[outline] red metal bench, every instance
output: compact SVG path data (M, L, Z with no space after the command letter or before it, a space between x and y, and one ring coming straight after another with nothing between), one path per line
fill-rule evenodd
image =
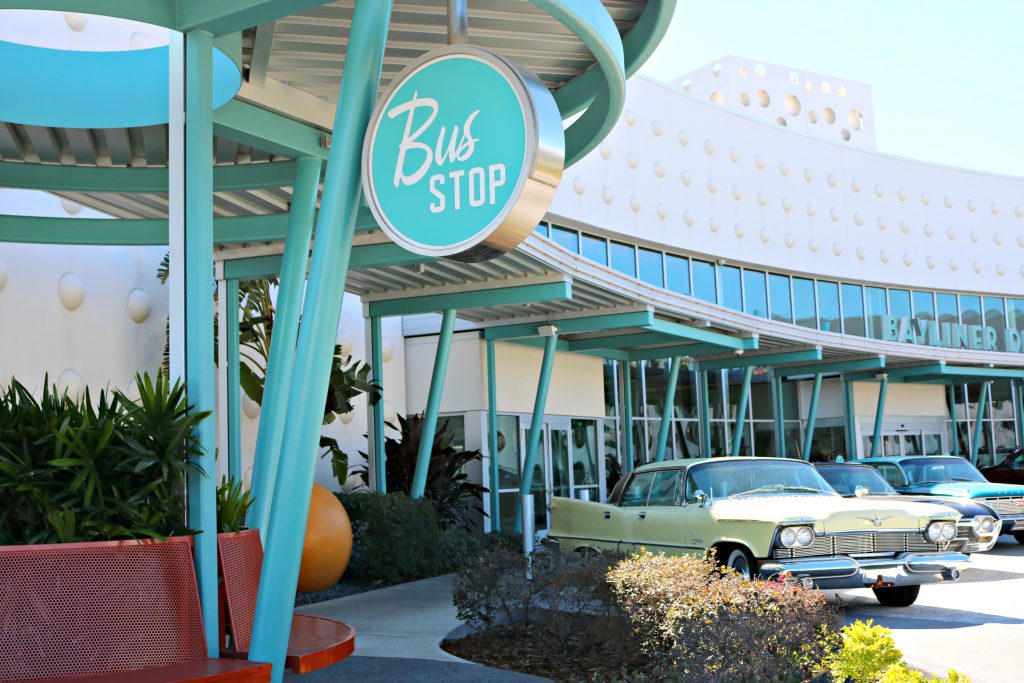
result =
M249 650L263 558L263 551L258 531L249 531L219 535L218 544L223 582L222 587L227 615L225 622L229 627L230 642L225 638L222 651L224 657L245 658ZM332 619L309 615L293 614L285 666L298 674L317 670L338 662L352 654L355 642L355 630L350 626Z
M170 681L248 683L269 682L271 665L245 661L208 658L192 555L190 538L171 538L166 541L119 541L46 545L0 546L0 680L40 683L71 680L75 683L161 683Z

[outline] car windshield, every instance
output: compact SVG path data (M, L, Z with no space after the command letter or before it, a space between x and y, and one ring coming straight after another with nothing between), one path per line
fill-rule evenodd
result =
M900 464L911 484L920 485L938 483L965 482L986 482L985 478L972 464L961 458L931 458L925 457L903 460Z
M845 467L830 466L819 468L818 472L838 493L845 497L855 496L857 486L865 486L870 494L881 495L899 495L896 491L887 483L877 471L872 468L863 466L849 466Z
M743 461L730 460L719 462L709 462L691 467L688 496L694 491L699 489L714 498L772 495L836 495L811 464L799 462L755 460Z

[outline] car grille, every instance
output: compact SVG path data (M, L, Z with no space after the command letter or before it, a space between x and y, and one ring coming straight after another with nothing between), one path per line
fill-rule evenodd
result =
M773 558L780 559L835 555L861 555L881 553L924 552L938 552L943 551L960 552L967 542L966 530L960 528L958 537L949 543L935 543L927 541L920 532L890 532L886 533L872 532L829 535L817 537L810 547L797 549L777 548L773 551Z
M1019 519L1024 518L1024 497L1016 496L1018 497L999 497L981 498L980 500L993 508L1001 517L1013 519Z

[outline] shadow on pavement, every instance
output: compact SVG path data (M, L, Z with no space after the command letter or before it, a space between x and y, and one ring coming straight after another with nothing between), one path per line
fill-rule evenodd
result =
M333 666L314 672L302 675L286 674L284 680L288 683L350 683L356 681L364 683L549 683L548 679L482 666L478 664L417 659L352 656Z

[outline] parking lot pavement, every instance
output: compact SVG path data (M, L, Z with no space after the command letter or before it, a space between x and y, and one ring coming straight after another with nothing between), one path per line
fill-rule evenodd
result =
M844 605L846 623L868 619L892 629L894 639L910 664L932 673L944 674L947 669L954 668L969 675L975 683L999 683L1024 680L1018 661L1019 649L1024 643L1024 547L1009 536L1003 536L992 551L972 555L972 566L957 583L923 585L917 604L907 608L886 608L879 605L869 590L829 591L830 598Z

